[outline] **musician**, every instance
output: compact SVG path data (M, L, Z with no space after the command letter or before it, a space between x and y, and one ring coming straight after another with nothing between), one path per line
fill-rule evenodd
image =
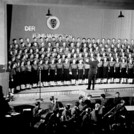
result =
M100 99L100 106L101 104L100 110L100 114L103 115L106 113L107 109L107 100L105 94L101 94Z
M62 121L68 121L71 117L71 109L70 104L67 104L64 109L62 113Z
M79 108L79 101L76 101L75 104L71 109L71 115L74 116L78 115L80 113Z
M94 104L92 100L92 95L90 94L89 93L84 101L84 106L85 104L84 108L85 107L84 109L88 108L93 109L93 104Z
M115 106L121 102L121 100L120 93L118 92L115 93L115 99L114 97L112 105Z
M97 71L98 60L96 60L93 56L92 58L89 62L90 68L88 78L88 86L87 90L90 90L91 88L91 82L93 82L92 85L92 90L94 90L95 84L95 82Z
M112 119L114 123L115 124L119 124L119 125L124 127L124 124L126 121L125 117L126 119L126 111L127 113L125 106L125 102L122 98L119 103L112 109L111 113L108 117L110 118L108 119Z
M52 95L50 98L50 104L49 102L48 107L49 113L52 113L54 109L55 101L54 95L53 97Z
M100 128L102 124L101 123L101 117L102 117L99 113L99 112L101 105L98 103L96 103L91 113L91 123L92 121L91 131L95 132L96 134L100 132Z
M84 101L85 99L83 95L80 95L78 99L80 100L78 100L79 102L79 106L78 107L80 112L82 112L84 108Z
M37 123L40 119L41 114L42 110L40 102L36 102L35 105L35 107L33 109L33 124Z
M58 101L58 99L53 96L51 96L50 99L50 103L48 105L48 109L49 113L52 113L59 110L63 110L63 106L62 102Z

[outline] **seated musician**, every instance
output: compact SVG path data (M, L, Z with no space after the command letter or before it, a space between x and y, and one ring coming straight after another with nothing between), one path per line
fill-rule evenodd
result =
M58 99L53 96L51 96L50 99L50 103L48 105L48 111L46 117L46 123L48 121L51 115L58 112L60 114L61 114L64 108L62 102L58 101Z
M40 106L41 105L40 102L36 102L35 105L34 109L33 110L33 116L38 116L39 114L42 110Z
M84 102L84 109L88 108L93 109L93 106L94 102L92 100L92 95L90 94L88 94Z
M33 123L35 123L39 121L40 119L42 110L40 106L40 102L36 102L35 107L33 109Z
M113 101L113 106L115 106L121 102L121 99L120 94L121 93L117 92L115 93L115 97Z
M71 109L71 115L73 116L74 115L78 115L80 111L79 110L79 101L76 101L75 104Z
M84 107L84 101L85 99L83 95L80 95L79 98L79 106L78 107L81 112L83 111Z
M105 94L101 94L100 98L101 98L100 102L101 101L100 105L101 104L100 110L100 114L103 114L101 115L105 114L106 110L107 112L107 104L108 106L107 101Z
M91 120L93 124L94 125L98 125L98 124L100 121L101 117L99 113L99 112L101 105L98 103L96 103L91 113Z
M67 104L64 109L62 113L62 121L68 121L71 117L71 107L70 106L72 105L68 104Z

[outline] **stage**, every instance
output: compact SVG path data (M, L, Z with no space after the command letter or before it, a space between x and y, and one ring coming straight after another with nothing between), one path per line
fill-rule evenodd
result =
M132 84L96 84L95 89L96 90L86 90L87 86L88 85L83 85L65 86L60 86L48 87L36 88L19 91L18 93L14 94L14 101L9 102L10 105L15 105L30 104L34 104L40 97L42 98L44 103L48 103L49 101L50 96L54 95L56 99L57 97L59 101L66 102L70 102L78 100L79 95L85 95L90 94L94 97L92 98L96 98L100 97L100 94L105 93L107 98L112 98L117 91L120 92L120 93L122 97L127 96L133 96L134 94L134 85ZM41 95L40 93L41 90Z

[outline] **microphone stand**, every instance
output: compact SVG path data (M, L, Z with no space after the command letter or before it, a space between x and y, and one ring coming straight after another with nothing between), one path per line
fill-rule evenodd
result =
M39 98L35 100L39 101L43 101L43 98L41 98L41 67L39 65Z

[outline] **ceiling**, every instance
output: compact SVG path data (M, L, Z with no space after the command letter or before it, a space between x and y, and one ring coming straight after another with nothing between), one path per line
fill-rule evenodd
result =
M93 6L101 8L111 8L116 9L114 8L119 9L134 9L134 0L1 0L9 4L15 4L30 5L40 5L44 4L63 5L76 5L89 6Z

